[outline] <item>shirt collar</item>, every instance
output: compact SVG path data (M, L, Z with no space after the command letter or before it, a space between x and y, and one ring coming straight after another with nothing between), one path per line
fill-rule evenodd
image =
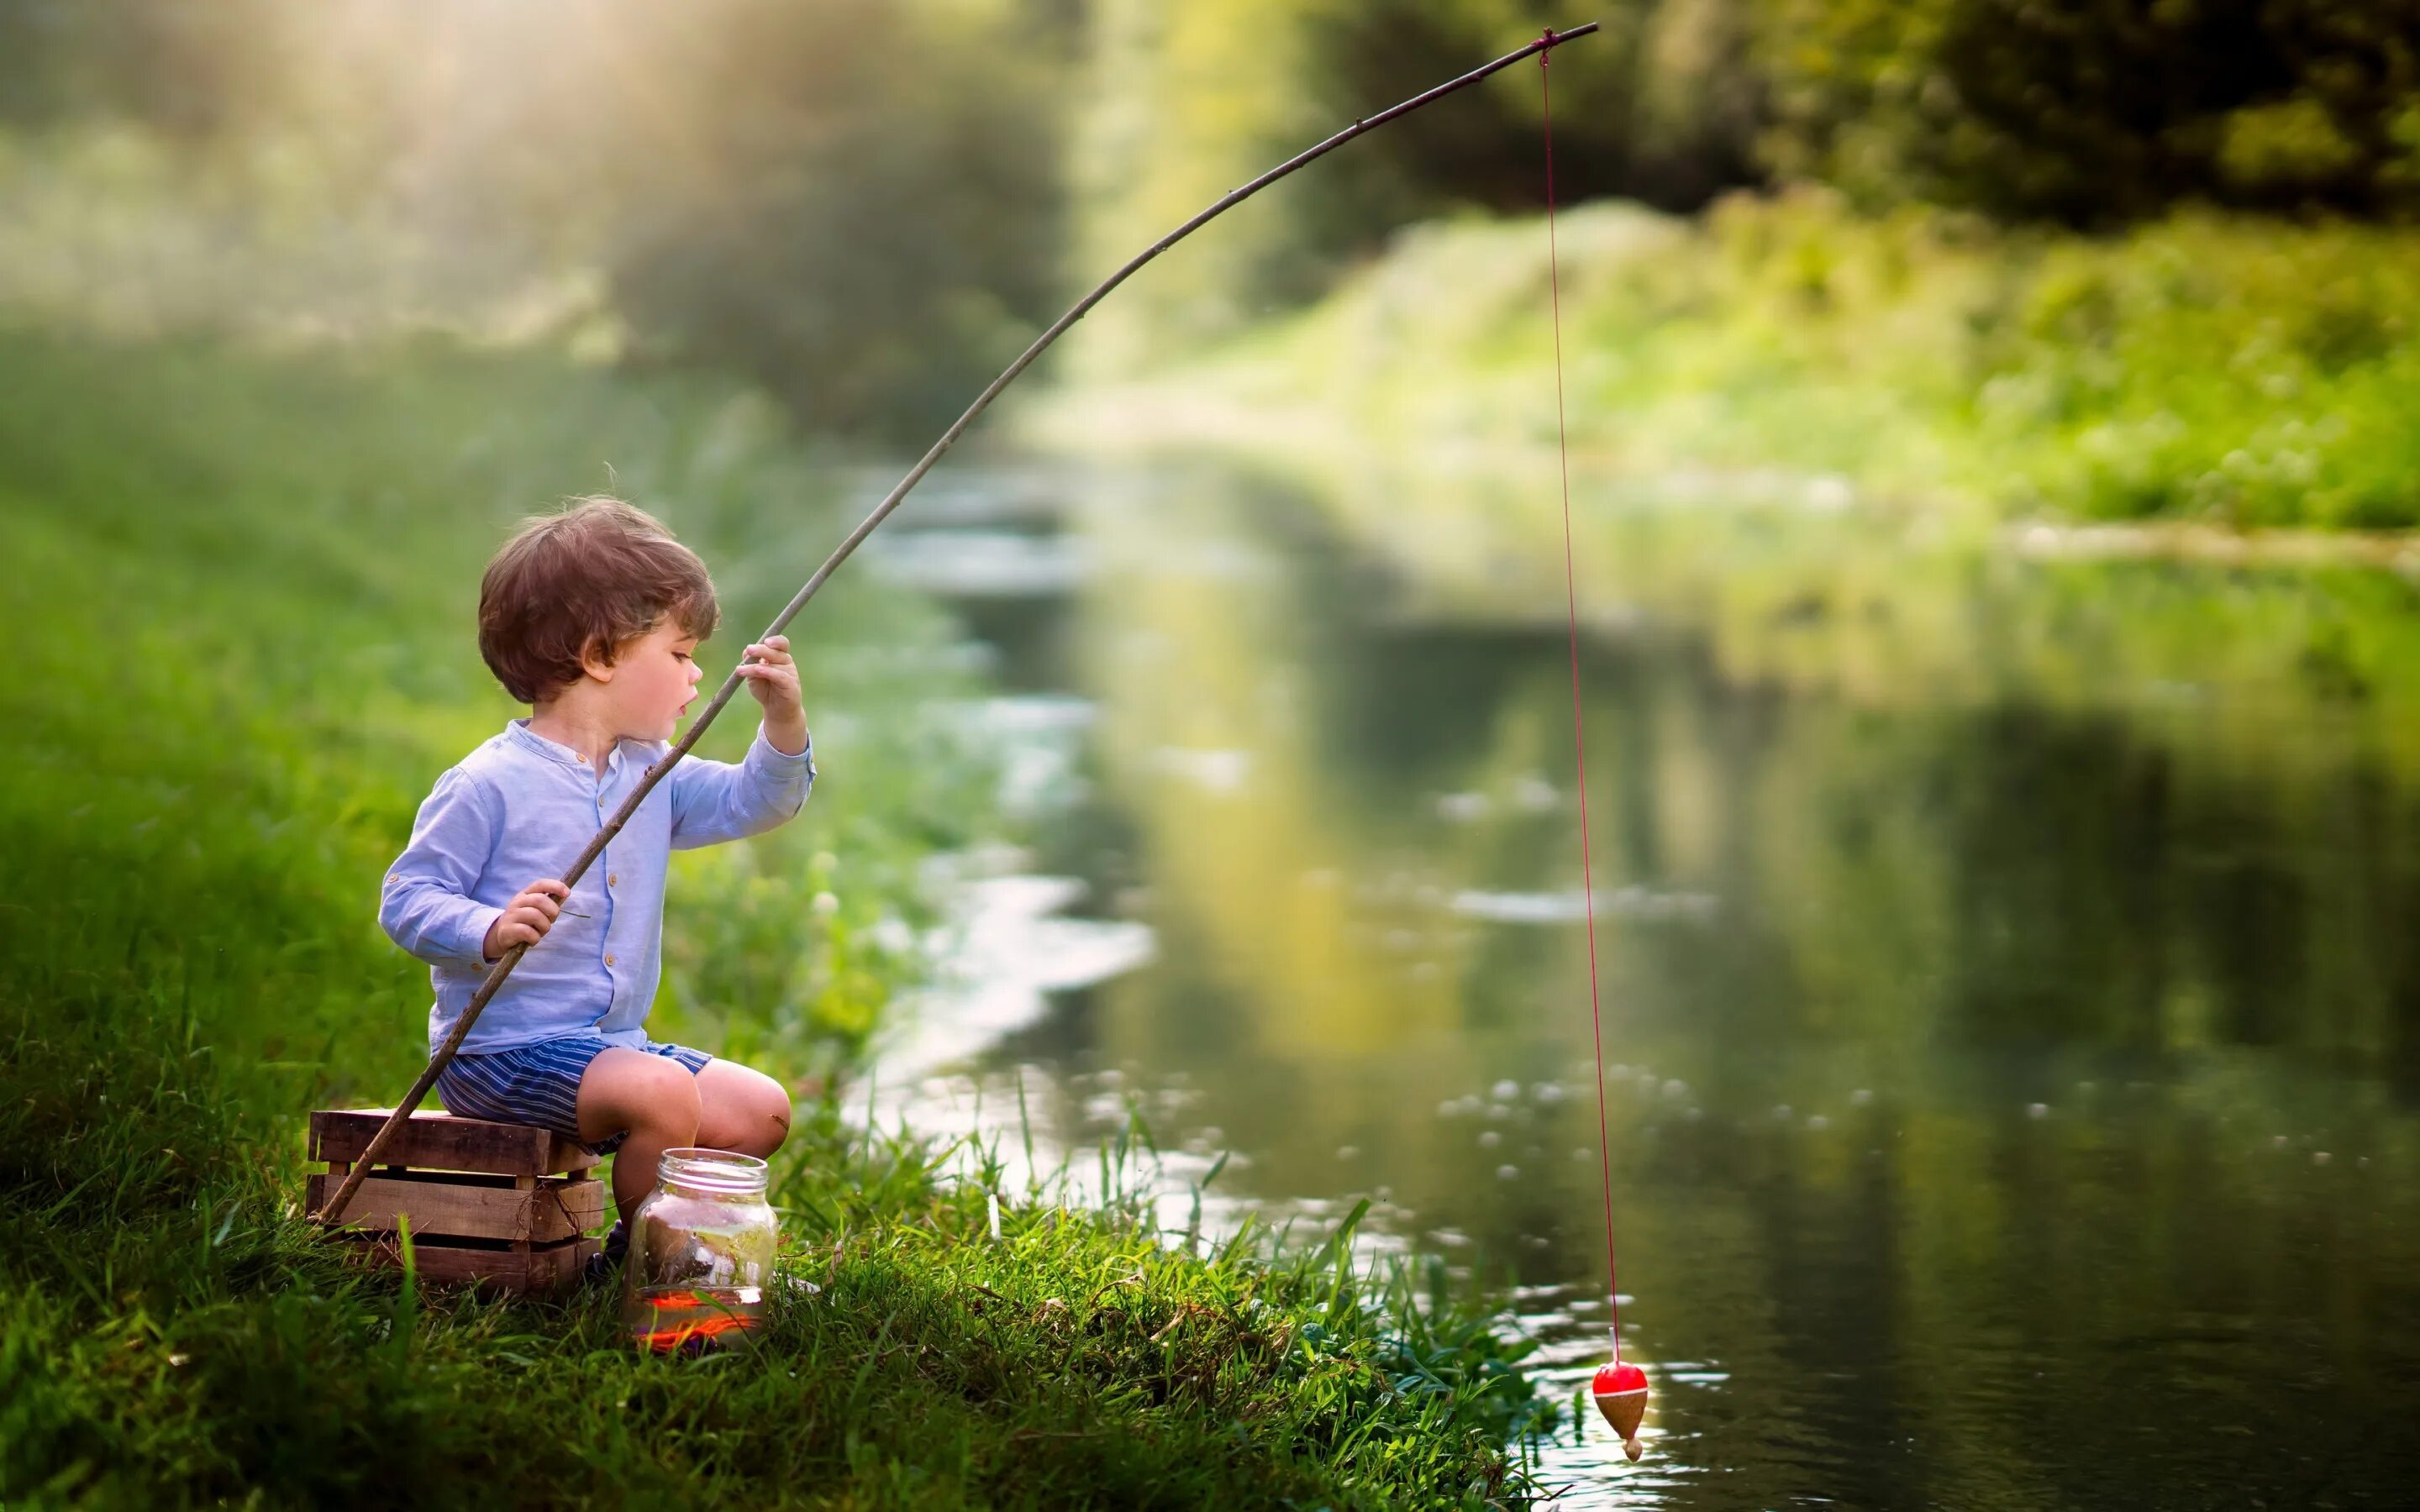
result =
M529 719L524 716L508 720L506 736L524 748L562 765L586 772L592 770L581 754L569 748L536 734L529 729ZM617 764L621 746L618 742L607 761L608 769Z

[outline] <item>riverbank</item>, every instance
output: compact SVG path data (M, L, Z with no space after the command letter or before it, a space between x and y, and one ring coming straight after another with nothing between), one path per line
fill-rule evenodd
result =
M2188 741L2282 750L2296 722L2350 723L2400 767L2420 768L2420 634L2405 526L2420 517L2420 456L2404 416L2420 394L2420 341L2407 314L2416 261L2395 232L2184 217L2107 241L2009 232L1931 212L1864 222L1810 194L1730 202L1694 224L1613 204L1578 208L1561 221L1565 354L1580 614L1607 634L1662 622L1707 636L1729 674L1902 706L2024 701L2119 715ZM1265 470L1395 572L1422 612L1450 620L1560 619L1564 582L1544 222L1533 219L1424 226L1316 307L1224 348L1124 384L1067 391L1032 417L1033 434L1084 454L1196 450Z
M2176 518L2230 526L2399 529L2420 524L2420 443L2405 420L2420 392L2420 239L2397 229L2185 214L2105 239L1994 227L1970 217L1916 208L1870 219L1811 189L1771 197L1736 196L1693 221L1611 202L1569 208L1559 222L1567 406L1576 462L1636 476L1705 469L1831 477L1865 496L2077 519ZM1525 219L1447 221L1416 228L1322 302L1202 359L1178 363L1144 390L1165 426L1218 415L1202 400L1248 410L1300 441L1350 433L1383 452L1440 451L1486 466L1555 440L1545 223Z
M995 1232L981 1154L851 1131L830 1100L809 1100L776 1171L786 1237L776 1320L760 1360L651 1361L621 1350L606 1296L503 1305L349 1272L298 1217L303 1111L389 1097L419 1066L425 974L378 933L370 902L428 778L511 715L466 633L480 562L511 518L566 492L611 486L662 511L716 569L731 626L761 622L845 523L823 457L787 442L759 405L718 388L619 379L535 357L417 352L274 359L197 346L98 347L19 332L0 339L11 404L0 417L0 535L19 632L0 703L23 748L0 799L0 1023L18 1091L0 1111L0 1497L28 1504L654 1505L727 1500L789 1505L1449 1504L1519 1489L1500 1444L1544 1412L1479 1313L1356 1269L1342 1242L1274 1257L1249 1240L1213 1251L1152 1233L1140 1200L1070 1211L1051 1188L1004 1192ZM851 1065L890 996L919 977L920 866L990 832L998 773L940 713L977 687L931 606L845 577L797 630L826 776L806 815L768 839L678 858L660 1032L776 1070L801 1088ZM750 734L735 717L705 744L727 759Z

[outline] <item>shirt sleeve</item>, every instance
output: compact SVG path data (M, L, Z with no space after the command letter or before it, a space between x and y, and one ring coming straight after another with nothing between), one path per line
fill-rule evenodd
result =
M482 969L488 964L483 949L487 932L504 909L479 903L469 894L484 873L501 825L501 804L484 782L455 766L442 774L418 810L410 842L383 878L380 920L388 934L402 949L425 962Z
M665 781L672 791L671 846L675 849L687 849L749 837L772 829L795 816L807 798L815 774L812 741L796 756L773 748L761 723L742 762L737 765L690 756L674 767Z

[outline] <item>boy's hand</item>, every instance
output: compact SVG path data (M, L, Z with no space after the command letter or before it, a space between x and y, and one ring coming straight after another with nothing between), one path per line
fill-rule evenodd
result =
M489 927L483 941L483 954L488 961L494 962L515 944L535 945L547 933L568 897L568 889L561 881L549 878L533 882L512 900Z
M765 709L766 734L776 749L794 756L806 749L808 737L803 715L798 668L789 653L789 638L777 635L745 648L738 673L750 682L750 690Z

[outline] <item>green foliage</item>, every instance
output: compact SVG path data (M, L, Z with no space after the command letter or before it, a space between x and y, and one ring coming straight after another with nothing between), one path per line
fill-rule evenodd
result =
M1628 0L1590 18L1547 0L1402 0L1170 7L1136 0L1100 0L1093 23L1094 80L1077 126L1078 245L1086 267L1107 270L1235 185L1351 121L1392 105L1536 38L1545 27L1598 18L1605 29L1559 54L1553 73L1561 197L1622 193L1682 208L1751 178L1761 87L1750 69L1741 0ZM1399 226L1466 207L1522 209L1544 203L1540 82L1528 65L1376 132L1258 201L1162 262L1087 334L1095 361L1109 368L1147 365L1174 343L1232 332L1273 308L1308 300Z
M96 347L0 336L0 540L20 640L0 676L0 714L19 738L0 826L0 1051L10 1068L0 1140L0 1501L13 1506L962 1505L1449 1504L1520 1485L1498 1445L1544 1413L1481 1312L1450 1299L1415 1308L1406 1275L1353 1274L1341 1248L1276 1257L1248 1242L1207 1255L1150 1233L1129 1176L1089 1210L1058 1184L1005 1192L996 1161L848 1131L830 1103L806 1106L778 1169L788 1236L774 1326L757 1356L656 1361L622 1346L609 1293L520 1304L479 1301L353 1270L299 1217L303 1110L389 1097L424 1061L425 972L378 933L374 892L430 776L512 712L479 665L469 629L479 564L515 516L597 480L599 460L701 548L739 625L768 610L844 525L815 456L783 443L762 405L716 387L618 381L520 356L271 360L201 347ZM841 1062L917 959L867 943L917 914L918 864L985 825L997 778L978 754L939 740L919 711L969 691L930 606L844 578L796 626L824 776L807 812L768 841L686 854L674 880L664 1030L792 1074ZM748 736L745 704L706 744L728 755ZM700 941L762 952L737 966L708 958ZM988 1239L989 1193L1004 1197L1001 1241Z
M1559 54L1554 68L1562 197L1618 195L1693 210L1725 190L1762 182L1829 181L1869 210L1934 201L2005 217L2112 225L2156 218L2182 201L2391 219L2420 204L2420 18L2409 0L2258 5L2234 0L2078 9L1994 0L1632 0L1603 14L1604 31ZM1391 104L1574 17L1533 0L1386 0L1383 4L1178 8L1105 0L1095 25L1097 84L1078 141L1085 259L1105 268L1266 163L1350 120ZM1310 297L1396 227L1469 208L1528 210L1543 201L1538 82L1526 68L1397 124L1321 165L1319 186L1281 190L1214 234L1218 251L1178 259L1112 318L1125 326L1094 344L1105 369L1141 369L1163 358L1170 339L1232 335L1260 315Z
M1055 54L1033 43L1020 7L987 19L966 8L849 0L803 8L769 0L721 0L713 6L628 11L634 46L664 59L658 108L618 119L639 170L625 193L628 216L609 247L617 303L638 335L638 352L744 372L782 396L807 424L828 432L876 426L919 439L945 424L1056 315L1061 217Z
M131 332L473 330L507 343L557 334L596 353L740 372L819 431L903 432L920 440L958 410L1058 307L1063 223L1061 95L1076 45L1069 0L711 1L676 7L616 0L562 9L501 0L440 0L400 8L377 0L102 0L90 6L0 1L0 297Z
M1551 0L1389 0L1384 5L1335 6L1309 12L1315 82L1344 116L1365 116L1430 87L1553 27L1596 19L1603 30L1554 56L1559 196L1565 200L1617 194L1676 209L1694 209L1723 190L1756 181L1761 86L1750 65L1745 7L1738 0L1634 0L1585 16ZM1469 100L1411 116L1364 146L1361 176L1390 176L1409 187L1413 209L1429 216L1452 204L1504 209L1535 208L1544 203L1541 91L1531 65ZM1355 229L1363 245L1408 218L1400 216Z
M208 5L177 4L169 0L0 0L0 120L39 126L93 114L130 118L181 138L210 137L256 116L264 91L274 87L275 57L260 44L279 0L219 0Z
M747 1060L766 1058L824 1079L850 1065L877 1026L894 982L914 977L921 964L904 919L894 910L885 929L861 904L848 916L836 891L841 859L783 829L745 846L715 847L675 859L683 930L665 941L666 997L688 1021L725 1039L727 1055ZM956 751L945 735L925 748L940 764L972 773L985 770L970 752ZM876 896L895 910L895 891L912 879L879 876ZM957 795L972 811L982 811L985 795L971 781Z
M1850 213L1834 195L1805 192L1770 200L1735 199L1699 225L1607 206L1565 217L1563 298L1574 443L1643 474L1710 466L1836 474L1868 493L1982 501L2004 510L2102 518L2181 517L2235 526L2397 527L2420 523L2420 450L2407 418L2420 396L2420 268L2406 232L2343 224L2311 227L2184 214L2108 241L1996 230L1969 216L1909 209L1877 220ZM1314 396L1357 428L1378 438L1551 443L1554 412L1536 386L1550 365L1543 226L1528 221L1426 230L1311 316L1194 376L1295 412Z
M2420 109L2420 9L2409 0L2208 0L2088 7L2025 5L2013 0L1761 0L1756 49L1776 102L1776 163L1785 176L1821 176L1872 205L1922 198L2091 225L2149 218L2185 199L2278 210L2318 206L2364 216L2404 214L2420 206L2420 157L2410 129Z

